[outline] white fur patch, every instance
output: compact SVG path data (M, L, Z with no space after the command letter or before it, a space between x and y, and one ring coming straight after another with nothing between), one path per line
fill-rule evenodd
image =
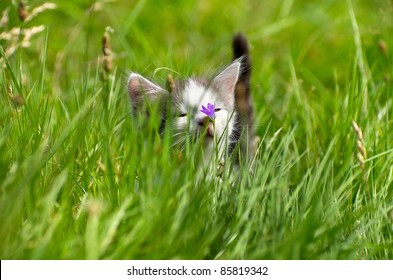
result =
M206 135L205 148L208 149L206 153L213 153L215 148L218 148L218 152L220 157L224 155L230 142L230 136L234 128L235 116L233 108L227 108L224 101L220 99L220 95L211 88L207 88L195 80L190 79L187 83L181 95L181 100L179 100L179 105L181 112L187 114L186 116L180 117L175 121L176 128L179 130L189 131L191 133L202 133L207 128L198 124L208 117L200 111L202 104L206 107L208 103L214 104L216 109L214 123L214 139ZM214 145L218 142L218 146Z

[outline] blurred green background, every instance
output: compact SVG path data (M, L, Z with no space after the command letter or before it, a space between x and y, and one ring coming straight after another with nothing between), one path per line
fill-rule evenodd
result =
M192 65L192 72L203 73L207 69L225 65L231 57L230 42L234 32L243 31L250 40L255 71L255 84L267 88L258 77L263 73L285 76L289 71L286 63L288 56L292 57L295 63L304 67L306 76L314 76L328 86L334 84L334 71L340 78L351 70L348 62L355 54L353 31L348 10L349 3L352 2L363 41L363 47L372 68L382 68L387 65L373 64L374 58L382 55L378 47L379 40L384 40L388 46L392 44L393 16L393 4L390 0L360 1L259 1L255 0L223 1L218 0L208 1L142 1L51 1L58 6L55 10L45 11L25 26L45 24L48 28L49 35L48 56L48 70L78 75L88 63L92 63L101 53L101 38L106 27L113 27L112 42L113 50L116 54L115 63L121 69L150 72L157 67L166 66L179 70L184 64ZM19 26L16 1L2 0L0 4L0 11L9 8L9 27ZM39 55L42 44L38 43L27 51L29 56ZM25 1L33 9L46 1ZM63 77L59 74L62 83L69 81L71 77ZM58 59L62 59L61 67L55 69ZM75 65L75 58L78 58L79 65Z

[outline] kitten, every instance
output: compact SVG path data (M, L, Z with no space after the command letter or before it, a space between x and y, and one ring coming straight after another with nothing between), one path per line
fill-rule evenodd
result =
M245 106L250 105L249 96L250 61L248 55L248 46L245 38L240 34L233 39L234 61L212 79L195 78L174 82L168 90L150 81L141 75L132 73L128 80L128 90L134 110L138 110L147 101L157 101L163 104L161 130L163 131L168 127L175 130L174 144L184 144L188 135L198 139L202 137L205 155L218 155L218 160L222 159L233 151L241 136L243 128L247 126L251 116ZM171 112L175 114L173 118L168 117L167 106L169 102ZM249 145L245 145L241 150L247 149ZM247 133L250 135L250 128Z

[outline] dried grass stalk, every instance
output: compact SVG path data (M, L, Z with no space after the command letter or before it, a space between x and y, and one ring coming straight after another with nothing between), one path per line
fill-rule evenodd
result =
M9 20L9 7L7 7L2 13L2 15L0 21L0 28L6 28L8 26Z
M356 144L357 146L357 160L358 160L361 167L363 170L365 167L366 160L367 158L367 154L363 139L363 134L361 129L355 121L352 121L352 126L357 136Z

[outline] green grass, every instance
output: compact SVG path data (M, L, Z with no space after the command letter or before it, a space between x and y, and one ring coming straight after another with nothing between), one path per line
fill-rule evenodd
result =
M0 28L0 33L15 27L26 29L43 24L47 28L32 38L30 47L18 47L6 60L4 53L13 44L19 45L22 35L13 42L1 40L0 109L0 259L393 259L393 156L392 53L393 7L391 1L223 1L208 1L172 1L172 5L159 1L120 1L96 4L96 10L90 9L94 1L59 1L57 9L45 11L28 23L20 23L15 2L1 0L0 11L9 6L9 24ZM260 150L251 165L244 164L234 168L227 160L224 172L219 180L215 171L208 172L198 167L202 152L198 147L188 146L182 154L170 148L170 135L157 137L158 120L130 116L131 108L126 88L127 73L132 70L151 77L158 67L169 67L182 75L213 73L231 60L230 42L233 33L242 30L250 40L253 63L252 91L256 110L256 130L261 139ZM101 39L106 26L112 26L111 42L114 54L114 68L107 80L102 80ZM351 127L354 119L363 131L367 157L364 169L357 159L356 134ZM164 84L168 70L159 70L154 79ZM30 1L31 9L45 1Z

